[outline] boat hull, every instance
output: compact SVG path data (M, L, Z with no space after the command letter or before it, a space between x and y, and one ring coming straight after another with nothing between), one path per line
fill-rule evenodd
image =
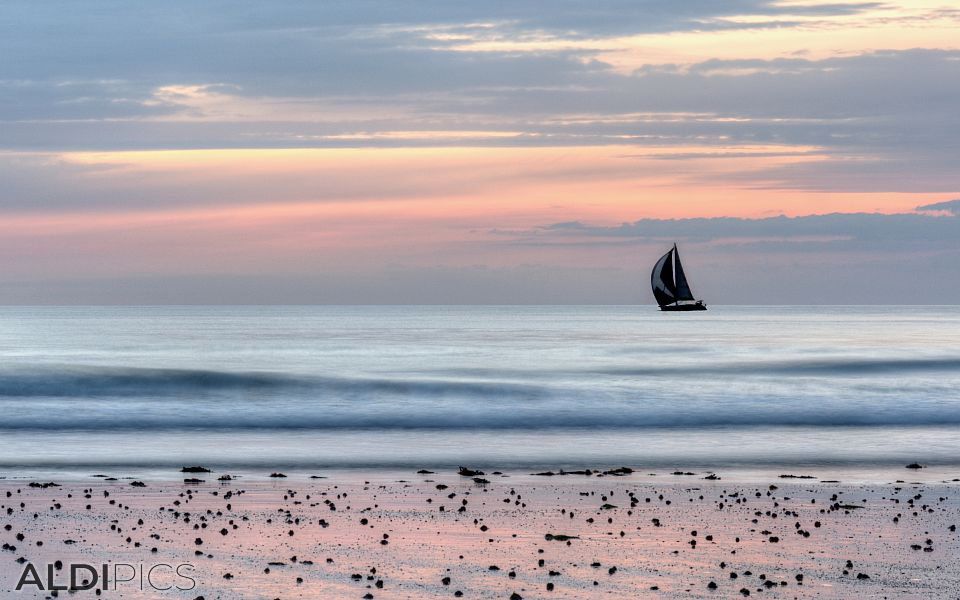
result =
M660 306L660 311L671 312L703 311L707 310L707 306L701 302L689 304L680 304Z

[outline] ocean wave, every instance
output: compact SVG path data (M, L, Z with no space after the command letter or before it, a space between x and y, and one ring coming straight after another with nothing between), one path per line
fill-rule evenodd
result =
M922 372L960 373L960 357L928 358L843 358L806 360L692 363L680 365L621 366L611 367L529 370L510 368L427 369L397 377L347 377L302 375L267 372L240 372L193 369L75 366L0 370L0 397L75 397L80 398L110 396L140 397L242 391L293 391L375 393L436 396L441 395L491 396L504 394L534 397L547 392L540 382L561 376L578 377L603 376L663 377L732 376L824 376L891 375Z
M141 430L324 430L347 429L392 430L404 429L447 430L644 429L729 427L808 426L812 427L960 425L960 396L949 375L934 387L927 380L911 387L899 379L885 383L870 379L870 390L857 383L844 383L828 375L888 373L898 370L938 372L960 370L960 359L805 361L753 364L747 373L812 376L823 374L826 385L784 384L761 379L757 385L730 385L719 373L744 373L743 366L722 370L723 365L706 365L698 372L708 374L701 380L676 376L677 369L607 369L591 377L544 378L523 377L516 371L500 373L505 381L494 380L491 372L482 380L409 374L404 377L360 378L198 370L79 367L0 371L0 430L79 430L102 431Z
M482 396L507 393L522 396L536 395L542 390L536 386L510 383L386 378L358 378L290 375L266 372L238 372L177 369L70 367L71 368L29 370L18 372L0 372L0 397L72 397L76 398L180 396L186 394L205 394L236 391L267 392L274 391L380 393L435 396L452 395Z
M378 415L313 413L277 414L266 411L244 411L240 414L221 413L212 415L190 410L186 414L146 415L139 414L77 415L62 418L52 415L6 417L0 425L0 431L28 430L43 431L154 431L333 430L531 430L625 430L791 427L960 426L960 407L948 410L907 410L874 415L851 411L829 410L818 413L762 414L749 415L715 410L680 415L655 412L609 415L595 414L557 414L543 413L508 416L492 411L481 414L445 414L441 411L406 413L391 412Z
M528 402L519 402L506 395L477 402L381 399L362 403L341 398L333 400L264 397L256 400L213 400L115 401L108 399L80 404L70 400L46 398L25 402L19 399L0 399L0 430L172 431L177 430L360 430L385 431L406 429L435 430L541 430L560 429L625 430L728 428L760 428L790 426L815 427L960 425L960 397L897 400L875 397L852 400L827 397L783 398L747 398L739 397L692 399L680 406L673 399L592 394L573 394Z
M960 358L835 358L802 360L736 362L695 365L657 367L628 367L598 370L594 372L616 375L652 376L686 374L721 375L832 375L836 376L853 375L893 375L903 373L926 372L951 372L960 373Z
M960 358L948 357L926 358L852 358L802 359L771 361L691 361L684 364L662 365L624 365L609 367L561 370L536 370L480 368L455 368L430 370L425 373L448 376L481 377L510 377L540 379L555 377L559 375L602 375L648 377L689 377L722 375L763 376L835 376L890 375L927 372L960 373Z

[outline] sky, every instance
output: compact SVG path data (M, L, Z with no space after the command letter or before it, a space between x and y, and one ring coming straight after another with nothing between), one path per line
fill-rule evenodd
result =
M652 263L677 241L694 294L713 304L960 304L960 9L947 1L687 0L335 1L3 1L0 13L0 304L580 304L649 304Z

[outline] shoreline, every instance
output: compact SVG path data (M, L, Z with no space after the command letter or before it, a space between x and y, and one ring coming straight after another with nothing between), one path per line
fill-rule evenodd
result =
M922 427L881 427L848 428L785 427L669 429L479 430L227 430L137 431L119 432L76 430L51 431L7 430L0 451L0 473L64 466L64 470L114 468L118 470L156 468L159 477L162 470L196 461L232 469L261 470L281 468L295 470L350 468L375 469L406 469L454 467L459 464L474 464L503 469L582 469L588 467L629 465L644 469L664 470L680 467L698 469L833 468L837 467L898 468L916 460L932 466L960 466L960 437L956 426Z
M269 477L269 470L219 483L222 472L182 473L171 469L173 478L124 479L135 475L114 470L115 482L89 474L77 480L45 480L40 472L0 481L1 540L16 549L0 552L0 590L11 590L23 564L54 564L191 564L197 587L188 591L120 589L122 598L453 598L458 590L466 598L607 598L612 597L719 598L755 596L782 597L926 597L955 595L960 586L960 539L950 527L960 524L960 482L943 481L941 469L886 469L890 481L859 482L828 479L796 468L759 472L717 471L718 479L705 479L706 471L638 471L593 475L533 475L530 469L495 472L473 465L484 474L458 475L454 468L427 474L414 471L332 470L316 473L284 472L285 477ZM93 591L80 591L76 597L93 597Z
M468 467L499 473L512 481L533 484L549 479L554 483L578 483L587 479L614 478L632 483L658 485L704 480L726 481L742 485L761 483L770 480L794 479L859 485L903 483L940 484L960 483L960 463L950 464L910 463L919 464L921 468L909 468L903 463L862 463L742 464L723 467L682 463L670 466L628 463L592 464L542 464L508 465L470 462ZM206 482L215 483L218 476L228 474L236 481L255 483L283 480L300 482L327 479L356 483L363 481L389 483L407 479L424 469L443 477L456 476L459 464L430 464L365 466L321 465L306 467L301 464L241 465L226 465L201 461L188 461L181 465L113 465L109 464L71 465L34 465L0 466L0 482L22 482L50 478L69 483L93 482L109 478L113 481L148 479L163 483L178 482L186 476L180 468L195 465L209 469ZM284 478L270 478L271 473L283 472ZM608 471L626 468L626 473L613 474Z

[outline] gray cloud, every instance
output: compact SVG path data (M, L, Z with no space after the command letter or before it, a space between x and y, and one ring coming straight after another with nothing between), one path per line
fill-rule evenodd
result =
M819 146L837 160L788 165L771 172L734 175L768 187L854 191L953 191L960 187L960 177L951 159L960 148L960 114L954 108L960 93L960 51L919 49L823 59L711 60L690 66L649 66L625 75L592 58L592 50L531 53L463 52L425 45L422 31L411 28L380 29L387 20L353 29L338 21L320 28L279 23L201 22L185 28L160 18L158 28L124 46L126 33L96 35L91 47L69 51L71 36L48 52L67 52L62 58L27 49L23 30L0 40L17 59L0 65L0 121L4 121L3 148L39 150L240 147L382 146L439 144L522 145L573 145L623 143L641 145L777 144ZM156 96L159 87L192 83L251 102L290 101L300 116L290 119L281 107L272 109L287 120L271 119L270 114L205 119L204 110L172 95ZM360 134L399 130L519 132L504 138L451 138L443 141L355 136ZM201 120L183 123L155 118L192 114Z
M896 251L908 244L919 244L929 249L939 247L960 252L960 200L919 206L917 211L946 211L954 216L937 216L922 212L895 214L865 213L839 213L791 217L781 216L755 219L731 217L671 219L643 219L613 227L591 225L576 221L551 224L541 228L516 232L496 232L507 237L513 237L520 243L556 242L587 243L605 239L661 242L680 240L698 243L727 243L741 247L760 245L770 249L793 252L797 250L797 245L807 245L816 249L877 250Z
M960 51L924 49L829 58L710 60L693 65L648 65L631 74L616 73L593 49L528 52L453 52L455 41L430 34L483 35L491 39L590 39L623 34L700 31L728 27L788 26L791 16L827 18L885 9L884 3L866 2L796 5L767 0L738 0L551 2L549 11L537 0L491 5L471 2L365 0L347 3L171 2L158 5L104 0L92 3L12 1L0 8L0 116L2 149L30 150L437 145L583 145L587 144L696 145L777 144L819 146L834 160L788 165L769 172L748 172L729 176L750 185L821 190L942 192L960 189L960 176L951 159L960 149L960 113L954 109L960 94ZM201 85L251 103L288 102L297 116L275 105L265 114L217 115L173 95L157 96L157 90L170 85ZM364 136L370 133L413 130L519 132L505 138L453 137L442 141ZM171 116L194 116L191 122L169 121ZM736 15L752 15L752 20L729 20Z
M917 211L942 211L950 213L956 216L960 216L960 199L953 200L929 204L917 207Z
M813 70L823 75L838 65L805 61L707 61L680 77L663 67L639 71L643 78L622 77L594 59L592 49L528 53L447 51L451 41L429 37L430 32L459 33L479 22L493 39L519 39L544 33L565 38L710 29L713 20L741 14L775 17L790 14L836 16L882 7L879 3L838 3L827 5L787 6L771 0L606 2L587 6L577 2L554 2L546 11L540 2L525 0L492 7L477 3L424 2L415 4L390 2L314 3L165 3L162 7L121 2L73 3L5 3L6 19L0 20L0 55L9 58L0 65L0 120L122 118L136 113L135 104L146 100L157 87L176 84L229 84L245 96L259 96L392 100L406 93L421 96L417 108L426 118L446 111L467 118L473 113L541 118L571 111L608 113L638 110L705 110L724 115L738 114L803 116L808 111L823 119L845 112L835 104L820 112L824 88L794 77L772 85L765 79L722 78L706 81L702 78L725 68L758 68L791 76ZM929 71L883 63L878 78L891 83L891 70L901 77ZM872 71L868 60L851 73ZM801 91L805 102L785 102ZM756 24L740 22L724 26L752 27Z

